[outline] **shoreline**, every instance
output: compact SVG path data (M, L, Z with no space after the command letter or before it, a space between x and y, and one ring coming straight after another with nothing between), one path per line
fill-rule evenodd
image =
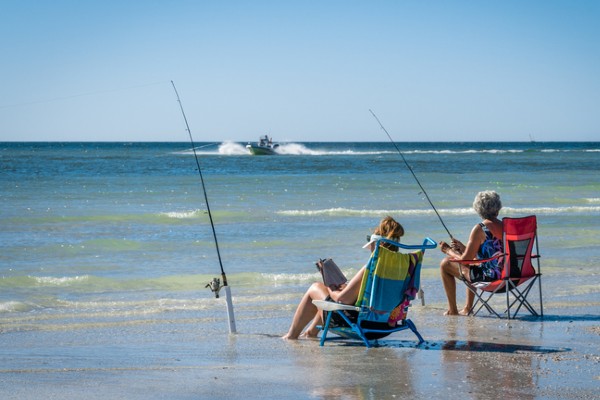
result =
M397 333L379 341L379 347L367 349L359 343L337 340L329 341L321 348L316 340L283 341L280 337L289 321L282 313L274 322L266 318L250 325L249 317L240 313L239 334L227 334L225 321L217 320L207 330L191 321L176 324L156 326L154 330L136 326L121 327L113 332L102 329L80 331L14 332L0 334L2 367L0 371L0 395L5 399L63 398L80 398L84 392L87 398L159 399L215 398L230 399L255 398L299 398L333 399L392 398L405 395L431 396L453 398L595 398L600 380L598 346L600 334L600 317L591 314L571 315L548 314L544 319L527 318L508 321L487 317L443 317L441 308L430 306L415 306L410 316L426 340L418 348L411 332ZM490 383L506 385L490 391ZM243 330L251 325L253 332Z

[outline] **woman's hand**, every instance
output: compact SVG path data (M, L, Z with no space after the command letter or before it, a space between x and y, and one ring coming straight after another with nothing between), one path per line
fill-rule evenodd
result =
M443 241L440 241L439 243L440 249L443 253L447 254L447 253L451 248L451 246L447 243Z
M456 252L460 254L462 254L464 251L466 247L462 242L457 239L453 238L452 237L451 244L451 248Z

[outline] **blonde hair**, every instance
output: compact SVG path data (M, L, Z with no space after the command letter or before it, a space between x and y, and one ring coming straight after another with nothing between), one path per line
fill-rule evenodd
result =
M400 223L396 221L390 216L387 216L381 220L377 228L376 227L373 233L379 235L391 240L398 241L404 234L404 229ZM393 251L398 251L397 245L396 247L388 243L384 243L383 246Z

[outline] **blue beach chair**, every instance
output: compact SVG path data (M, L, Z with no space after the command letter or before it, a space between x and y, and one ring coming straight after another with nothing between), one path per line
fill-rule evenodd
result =
M366 266L359 295L355 305L347 305L325 300L313 300L315 305L326 313L325 323L322 328L320 345L323 346L329 332L350 339L362 340L367 347L371 347L371 341L385 337L394 332L410 329L418 338L419 344L424 341L413 322L405 316L411 300L414 299L419 288L421 267L425 249L433 249L438 245L432 239L426 238L421 245L406 245L386 239L378 240L374 251ZM404 250L417 250L410 253L395 252L380 246L383 242L388 243Z

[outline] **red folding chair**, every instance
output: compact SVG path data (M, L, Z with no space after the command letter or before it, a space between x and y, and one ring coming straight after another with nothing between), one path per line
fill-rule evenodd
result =
M502 258L503 269L500 279L489 282L480 282L472 283L462 280L475 295L476 299L469 313L475 315L484 307L492 314L500 318L506 314L508 319L515 318L522 306L534 316L543 317L543 311L539 249L537 238L537 221L535 215L519 218L504 217L502 221L503 225L503 239L504 253L493 258ZM506 293L506 310L501 314L495 310L490 302L494 295L500 293ZM527 297L536 282L538 283L539 293L539 313L531 304ZM459 263L472 265L491 260L452 260ZM511 316L511 309L515 310Z

